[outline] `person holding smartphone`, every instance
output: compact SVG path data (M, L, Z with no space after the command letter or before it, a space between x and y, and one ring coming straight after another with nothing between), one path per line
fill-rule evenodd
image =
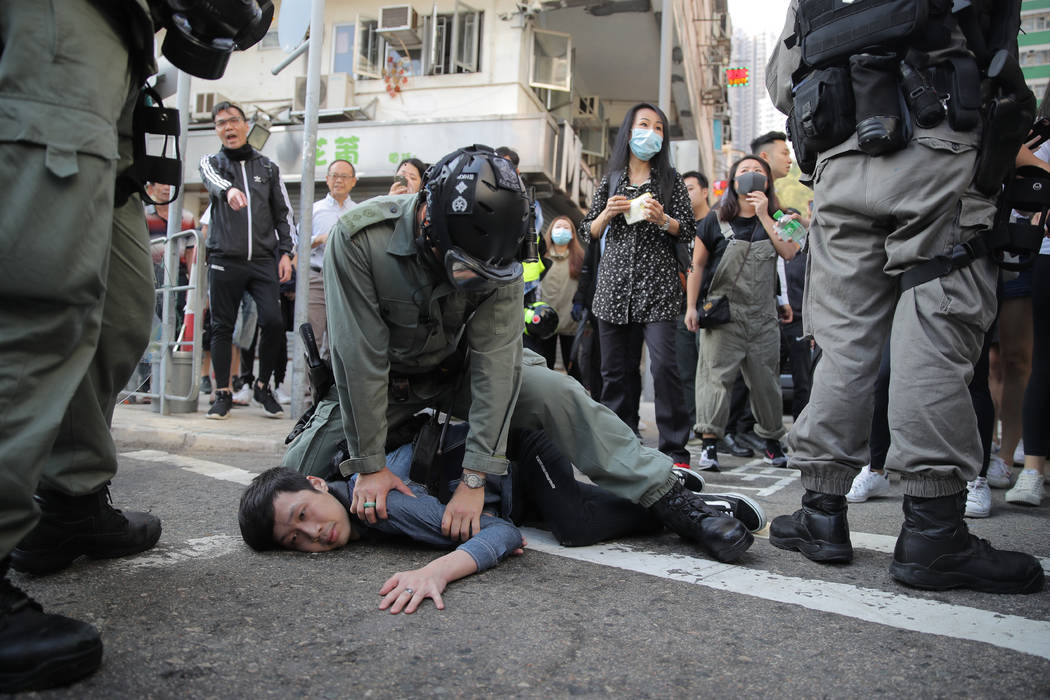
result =
M729 395L738 370L742 372L751 394L751 407L756 419L755 433L765 441L765 461L782 467L786 461L779 440L786 432L782 419L782 402L779 383L779 325L775 297L777 256L790 260L801 250L797 242L781 239L775 231L772 214L779 208L769 165L759 156L749 155L735 162L729 171L730 186L721 203L697 227L691 270L687 282L685 327L694 332L699 330L697 299L727 298L730 310L729 322L703 329L697 376L697 421L703 442L699 468L718 470L716 441L723 436L729 413Z
M394 181L389 191L389 195L414 194L419 192L424 175L428 167L426 163L416 158L408 158L400 162L395 174Z

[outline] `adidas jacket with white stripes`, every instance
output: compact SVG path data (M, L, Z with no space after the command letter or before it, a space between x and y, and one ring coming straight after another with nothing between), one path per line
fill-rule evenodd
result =
M211 221L207 238L208 256L222 256L250 260L273 259L282 254L292 255L294 225L289 197L280 176L278 166L250 146L233 150L222 147L218 153L206 155L200 160L200 175L209 193L211 204ZM236 188L244 192L249 205L235 212L229 205L226 198L229 188Z

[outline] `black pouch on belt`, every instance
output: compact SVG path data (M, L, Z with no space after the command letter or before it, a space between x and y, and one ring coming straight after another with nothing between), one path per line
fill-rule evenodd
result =
M981 74L976 62L972 57L954 57L934 66L934 83L940 93L947 95L947 119L953 130L965 132L973 130L980 124L981 96Z
M792 108L788 120L788 131L800 168L806 172L812 172L818 152L831 148L846 140L855 130L854 99L848 70L843 66L811 71L794 87Z
M858 144L861 150L871 156L883 155L903 148L906 143L903 124L898 76L900 60L895 54L875 54L863 53L850 56L850 73L855 103Z

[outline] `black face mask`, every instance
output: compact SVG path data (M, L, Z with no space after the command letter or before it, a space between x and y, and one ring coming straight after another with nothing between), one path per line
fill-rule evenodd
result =
M747 172L737 174L735 178L735 185L738 195L743 196L755 191L764 191L766 186L766 176L760 172Z

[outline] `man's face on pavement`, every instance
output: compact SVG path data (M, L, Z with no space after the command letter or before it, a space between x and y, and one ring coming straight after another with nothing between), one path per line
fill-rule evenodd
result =
M765 146L762 153L763 157L770 166L774 180L785 177L790 170L792 162L791 157L791 152L786 142L782 140L777 140Z
M316 489L292 492L281 492L274 499L274 542L281 548L307 552L329 551L346 545L348 541L357 537L351 526L347 509L328 491L327 482L317 477L309 476Z
M249 127L247 122L237 109L223 109L215 115L215 125L216 131L223 145L230 149L238 149L246 144Z
M338 200L342 201L346 197L356 184L356 177L354 171L353 166L346 162L342 161L337 161L330 166L326 178L327 185L331 195Z

